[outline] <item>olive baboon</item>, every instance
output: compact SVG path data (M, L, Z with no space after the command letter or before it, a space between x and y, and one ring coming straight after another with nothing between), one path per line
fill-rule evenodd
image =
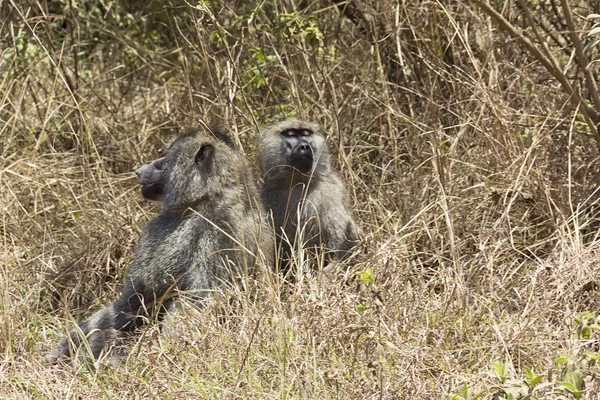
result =
M66 336L47 358L52 363L82 354L84 358L98 358L109 345L120 342L151 317L162 317L166 307L171 307L176 301L174 294L183 293L197 302L207 297L218 288L220 282L231 282L234 277L253 272L255 266L270 262L273 244L268 225L262 215L262 208L255 181L243 156L231 148L224 135L197 131L182 135L169 148L165 157L156 161L146 173L155 172L152 176L158 184L150 196L162 199L162 211L149 222L143 233L124 284L120 298L111 305L97 312L82 322Z
M343 259L362 236L362 230L356 223L350 210L349 197L344 184L338 174L331 166L330 156L322 127L317 123L289 119L267 127L260 133L257 151L258 162L264 179L261 197L266 210L271 211L275 229L285 258L290 256L290 246L308 248L323 247L335 261Z

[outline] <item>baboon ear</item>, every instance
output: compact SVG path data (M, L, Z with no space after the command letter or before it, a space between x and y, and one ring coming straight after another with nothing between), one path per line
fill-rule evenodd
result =
M215 147L211 144L203 144L197 152L195 156L195 162L198 164L202 164L206 162L211 155Z

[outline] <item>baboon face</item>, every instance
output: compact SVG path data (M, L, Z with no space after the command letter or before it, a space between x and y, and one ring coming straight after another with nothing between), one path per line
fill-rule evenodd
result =
M306 174L311 172L316 155L314 151L318 150L314 140L314 133L308 129L289 129L280 133L282 140L283 153L289 165L297 169L301 172Z
M261 134L260 142L261 166L263 173L289 174L290 167L306 175L317 172L326 172L329 164L329 155L321 126L315 123L290 119L266 128Z
M166 208L184 208L193 207L212 191L212 186L226 184L236 174L230 169L239 164L231 159L236 157L235 152L224 143L216 139L211 134L201 131L185 134L177 139L169 148L163 162L157 168L162 167L162 180L157 181L154 186L160 186L160 182L164 183L164 194L163 203ZM151 165L159 161L161 159L155 161Z

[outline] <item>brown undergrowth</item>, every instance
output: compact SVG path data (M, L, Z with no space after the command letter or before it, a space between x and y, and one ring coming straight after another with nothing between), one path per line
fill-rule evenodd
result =
M386 399L482 398L598 398L598 328L600 240L594 214L598 208L598 139L553 77L478 8L468 2L378 2L360 13L349 13L340 2L151 2L142 6L132 1L33 1L0 3L0 199L2 235L0 286L0 395L4 398L226 398ZM292 115L324 124L332 151L352 194L356 216L367 234L354 264L332 278L311 267L291 289L262 281L253 292L232 288L231 301L216 300L201 310L186 308L178 317L176 334L164 334L153 324L131 346L128 358L117 367L101 360L96 371L45 366L44 356L72 324L116 298L142 228L158 208L140 197L133 170L156 156L164 142L181 130L211 124L223 126L251 159L260 126ZM581 33L592 30L595 1L573 7ZM526 34L530 28L516 3L497 10ZM567 63L570 55L550 43L555 59ZM551 6L552 0L535 9L535 18ZM590 41L590 58L598 55Z

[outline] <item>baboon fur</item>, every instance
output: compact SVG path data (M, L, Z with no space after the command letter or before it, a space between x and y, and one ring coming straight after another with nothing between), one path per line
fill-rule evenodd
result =
M267 265L272 257L272 235L264 218L255 180L244 157L232 148L227 136L214 132L196 131L182 135L170 146L164 159L161 163L162 211L149 222L142 235L124 283L120 299L81 322L59 344L47 358L52 363L77 357L97 359L110 345L120 343L150 318L161 317L166 308L170 308L176 300L175 294L182 293L196 301L202 300L219 288L220 283L226 283L246 274L252 274L256 265Z
M332 167L325 135L319 123L288 119L267 127L260 132L257 153L257 158L264 180L261 197L266 210L272 213L273 223L284 258L291 256L291 247L297 248L324 249L333 260L337 261L346 257L362 235L362 230L355 221L351 211L349 195L341 178Z

